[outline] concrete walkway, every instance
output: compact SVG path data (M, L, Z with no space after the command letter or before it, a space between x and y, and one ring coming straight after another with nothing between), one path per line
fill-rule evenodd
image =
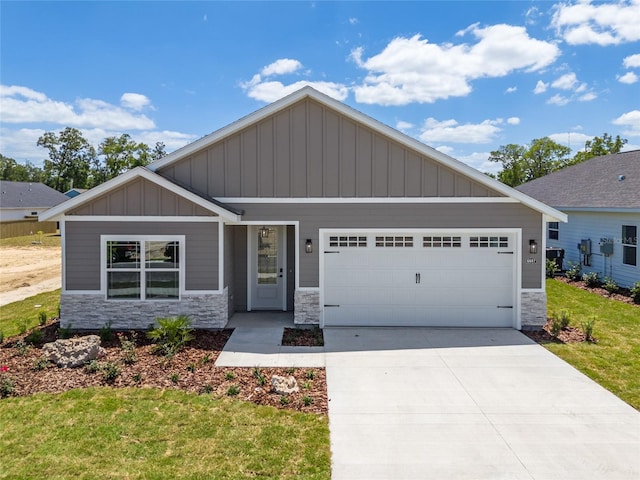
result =
M324 330L326 358L333 479L453 479L638 480L640 476L640 413L519 332L510 329L344 328Z

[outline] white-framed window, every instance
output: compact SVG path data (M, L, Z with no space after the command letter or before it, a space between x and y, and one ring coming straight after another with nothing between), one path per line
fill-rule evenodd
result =
M637 256L638 258L637 249L638 242L637 231L637 226L626 225L622 225L622 236L623 258L623 264L633 266L637 266Z
M413 247L413 243L414 239L413 236L376 236L375 240L376 244L376 247Z
M548 239L553 240L558 240L559 238L559 222L548 222Z
M471 236L469 240L469 246L476 248L508 248L509 244L508 241L508 237L504 236Z
M183 287L183 264L181 260L184 256L184 236L131 236L103 236L102 240L104 248L104 276L106 298L112 300L179 300L181 291Z
M423 236L423 247L435 247L433 248L443 247L458 248L462 246L461 236Z
M346 236L329 236L329 247L367 247L367 236L344 235Z

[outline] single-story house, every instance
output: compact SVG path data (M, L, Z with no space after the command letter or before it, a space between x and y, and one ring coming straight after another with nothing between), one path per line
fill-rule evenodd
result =
M640 280L640 249L638 243L638 233L640 229L640 149L597 157L550 174L517 187L518 190L567 214L569 223L564 224L554 221L547 223L547 243L549 247L564 249L564 269L570 263L581 265L582 272L597 272L601 280L611 277L619 286L630 287Z
M145 328L158 317L187 314L197 328L223 328L234 312L262 310L292 311L295 323L325 326L453 326L533 328L546 322L544 230L547 221L566 222L566 215L307 86L144 167L135 168L45 213L41 218L60 221L63 243L61 323L79 328L97 328L110 321L114 328Z
M44 184L35 182L20 182L0 180L0 221L4 222L31 219L35 220L42 213L51 208L69 199L64 194Z

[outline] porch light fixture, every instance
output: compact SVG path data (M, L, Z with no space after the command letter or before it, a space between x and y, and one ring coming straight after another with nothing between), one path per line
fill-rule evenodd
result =
M537 252L537 243L534 239L530 239L529 242L529 250L530 254L536 254Z
M263 238L263 239L268 237L270 232L270 229L265 226L262 226L259 231L260 233L260 237Z
M313 246L311 238L306 240L305 248L305 252L308 253L312 253L313 251Z

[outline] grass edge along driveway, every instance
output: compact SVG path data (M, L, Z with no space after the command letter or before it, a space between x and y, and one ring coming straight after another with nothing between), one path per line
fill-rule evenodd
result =
M603 297L553 279L547 280L548 316L554 317L564 310L569 313L572 326L580 327L581 323L595 316L594 335L598 342L594 344L586 342L569 344L549 343L543 346L640 411L640 308Z
M1 400L0 413L0 478L63 479L125 478L129 479L168 478L208 479L247 478L293 478L330 479L330 458L328 420L325 416L292 412L229 399L215 399L208 395L195 395L173 390L90 388L69 391L61 394L45 394Z

